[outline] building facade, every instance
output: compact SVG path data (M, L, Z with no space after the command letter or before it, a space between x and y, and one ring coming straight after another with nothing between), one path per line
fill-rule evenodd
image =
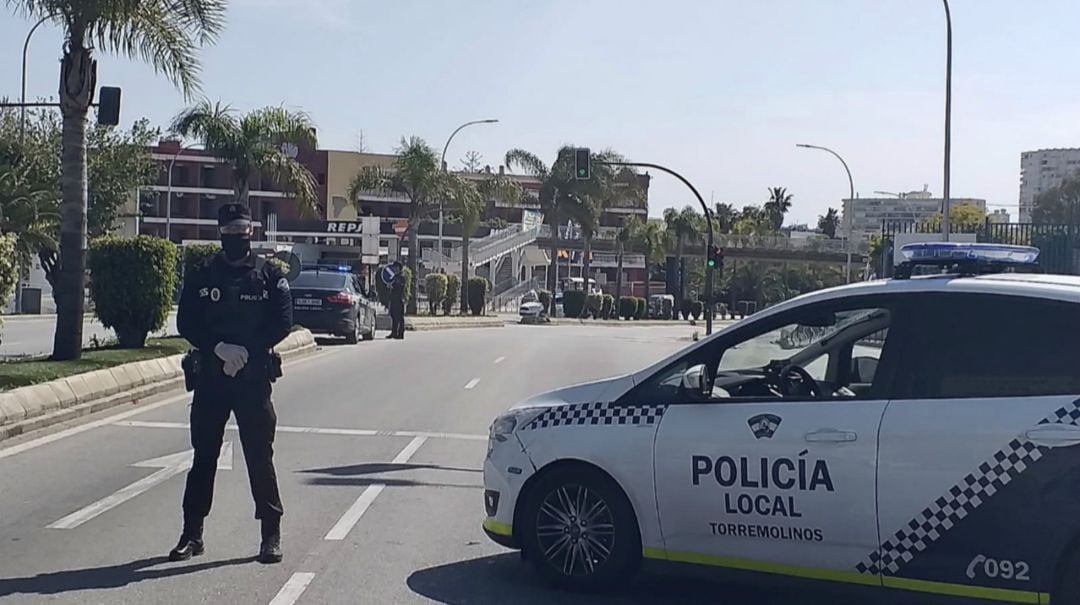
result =
M847 213L851 211L850 235L852 239L869 239L870 235L880 234L884 222L906 223L919 223L929 220L942 211L943 199L932 197L931 192L919 191L896 197L862 198L843 200L844 213L841 223L841 231L846 233L849 225ZM973 205L986 212L986 200L975 198L950 198L950 208L966 205Z
M1007 224L1011 222L1011 216L1007 210L1003 209L997 209L992 212L987 214L987 219L990 223L997 224Z
M1020 192L1019 197L1019 219L1022 224L1032 222L1032 215L1036 198L1043 192L1061 184L1064 179L1076 176L1080 169L1080 148L1059 148L1022 152L1021 157Z

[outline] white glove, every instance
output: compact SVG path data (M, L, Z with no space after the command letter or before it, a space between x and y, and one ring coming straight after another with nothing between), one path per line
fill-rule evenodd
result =
M246 365L248 358L248 352L246 348L242 346L222 342L216 345L214 352L224 363L223 369L226 375L230 377L235 377L242 369Z

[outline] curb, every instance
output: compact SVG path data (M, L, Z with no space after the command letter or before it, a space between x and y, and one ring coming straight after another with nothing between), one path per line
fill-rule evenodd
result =
M636 320L593 320L559 318L546 322L535 322L528 324L515 320L514 324L533 325L566 326L584 326L617 328L646 327L684 327L705 329L705 320L698 320L695 324L688 321ZM724 328L738 322L740 320L714 320L714 328Z
M130 363L103 370L98 370L0 393L0 441L124 404L138 405L145 398L184 387L184 381L180 365L183 354ZM305 329L292 333L275 348L286 361L313 352L317 349L312 334Z
M471 321L454 321L424 322L417 324L406 319L406 331L431 331L453 329L484 328L501 328L505 326L505 321L497 319L490 319Z

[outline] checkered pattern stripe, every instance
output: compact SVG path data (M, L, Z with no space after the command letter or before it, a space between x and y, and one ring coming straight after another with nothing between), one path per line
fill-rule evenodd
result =
M524 431L563 426L625 426L652 425L660 420L667 407L666 405L624 405L616 406L609 403L588 403L559 406L554 407L544 412L524 427Z
M991 460L982 463L975 472L968 475L881 545L880 549L855 566L859 573L894 575L917 555L1042 457L1049 449L1015 438L1004 448L995 453ZM1080 400L1057 410L1038 424L1077 424L1080 420Z

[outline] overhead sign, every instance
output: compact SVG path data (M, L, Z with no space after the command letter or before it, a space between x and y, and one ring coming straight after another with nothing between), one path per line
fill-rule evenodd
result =
M523 229L527 230L538 229L542 224L543 218L543 214L540 212L532 210L522 210L522 223Z
M365 228L365 221L328 221L326 224L326 233L361 234L369 232Z

